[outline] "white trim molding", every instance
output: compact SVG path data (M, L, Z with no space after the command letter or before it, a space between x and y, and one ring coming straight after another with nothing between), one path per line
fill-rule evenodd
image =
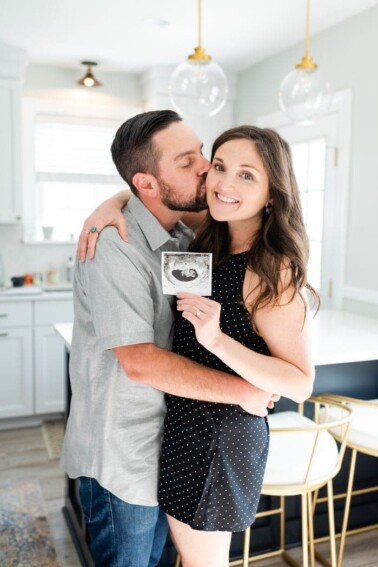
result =
M362 302L367 303L378 305L378 291L351 286L345 286L343 290L343 299L350 299Z

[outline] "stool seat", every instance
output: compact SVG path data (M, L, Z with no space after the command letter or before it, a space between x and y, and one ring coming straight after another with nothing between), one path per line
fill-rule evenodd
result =
M348 446L353 446L360 450L374 451L378 452L378 399L373 400L369 400L369 403L373 403L377 405L364 405L351 402L347 402L346 404L352 411L352 420L347 443ZM328 417L332 419L337 418L340 411L338 408L333 407L329 409ZM336 437L340 437L340 433L337 428L332 431Z
M315 422L300 413L292 411L287 411L269 415L268 421L271 431L285 428L285 435L271 435L269 452L263 484L263 492L267 491L275 485L282 487L290 485L299 485L298 493L305 484L307 491L313 485L323 484L331 477L339 462L339 452L335 439L327 430L317 431ZM318 439L315 445L315 439L318 434ZM342 419L340 414L336 419ZM292 435L288 429L293 429ZM295 428L301 428L300 432Z

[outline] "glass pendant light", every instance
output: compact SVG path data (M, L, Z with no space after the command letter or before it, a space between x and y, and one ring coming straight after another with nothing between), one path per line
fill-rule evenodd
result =
M102 86L102 83L97 80L94 76L92 71L92 67L97 65L97 63L96 62L86 61L82 61L81 64L87 66L87 69L85 74L83 78L77 81L77 84L87 87L93 87Z
M178 66L173 72L170 78L170 83L168 89L171 101L176 110L183 115L213 116L219 112L225 104L228 92L228 84L225 74L219 65L214 62L209 54L207 54L201 43L201 0L198 0L198 45L192 54L188 56L187 60Z
M310 13L310 0L307 0L306 21L305 54L294 70L289 73L283 80L280 86L279 93L279 103L281 108L292 121L298 124L307 125L311 124L318 118L325 113L329 106L331 98L331 92L330 85L319 70L317 65L309 55L309 35Z

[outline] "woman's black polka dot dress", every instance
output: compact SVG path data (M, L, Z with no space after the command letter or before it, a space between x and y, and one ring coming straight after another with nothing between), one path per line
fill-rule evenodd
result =
M241 532L253 523L259 499L269 445L267 419L251 415L238 406L204 402L167 395L167 411L162 452L159 494L159 505L166 513L198 530ZM246 253L231 255L228 261L213 273L213 299L221 303L221 327L223 331L250 349L265 355L270 354L266 343L252 329L248 313L241 302L243 285L246 268ZM193 326L179 314L176 322L173 351L209 367L234 374L224 363L197 342Z

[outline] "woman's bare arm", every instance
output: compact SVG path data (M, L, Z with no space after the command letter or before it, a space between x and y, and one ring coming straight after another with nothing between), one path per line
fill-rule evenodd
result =
M93 259L95 251L98 234L107 226L115 226L123 240L127 241L128 233L128 228L125 218L121 212L122 208L126 205L131 195L130 190L123 190L99 205L89 217L85 221L79 239L77 249L77 255L80 260L84 261L88 252L90 258ZM204 219L206 215L206 211L202 211L197 213L187 212L183 215L182 219L185 224L195 232L198 227ZM92 227L96 227L96 231L91 232Z
M126 221L121 211L130 198L131 194L130 190L123 190L99 205L95 210L85 221L79 239L77 249L77 255L80 260L84 261L88 252L91 259L94 257L96 244L99 233L107 226L115 226L123 240L127 241L128 233ZM97 230L90 232L93 227Z
M260 354L246 347L221 331L219 327L221 305L211 300L186 294L179 294L178 308L189 321L194 325L198 341L237 373L241 377L258 387L299 402L303 401L311 395L314 377L314 367L312 363L310 349L309 315L308 310L304 321L305 306L298 293L291 302L290 289L282 296L279 304L258 310L255 323L270 351L271 356Z

